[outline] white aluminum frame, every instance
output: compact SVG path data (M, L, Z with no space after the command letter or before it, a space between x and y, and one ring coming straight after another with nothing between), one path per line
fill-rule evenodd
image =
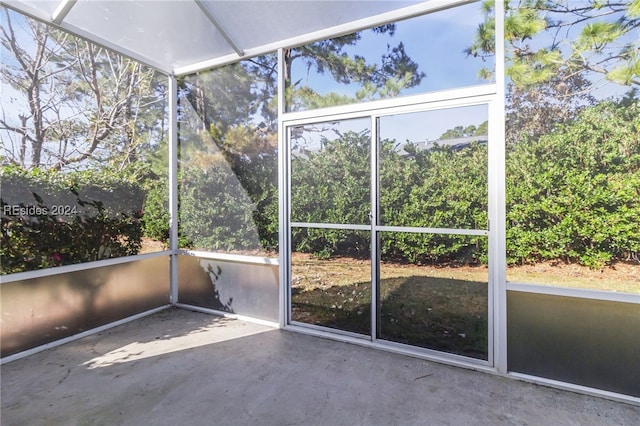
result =
M236 254L202 251L178 249L177 254L179 255L195 257L199 259L218 260L228 262L249 264L262 265L278 265L280 264L279 260L275 258Z
M202 12L221 34L227 43L229 44L239 57L244 56L244 52L241 47L238 46L229 33L223 26L219 19L202 3L202 0L193 0L195 2Z
M371 299L370 306L371 310L370 327L370 338L372 343L376 343L379 327L379 314L380 284L379 286L380 271L379 234L377 226L380 216L380 205L379 201L380 197L380 172L380 155L379 143L380 127L380 116L371 115L371 122L370 126L371 132L370 142L371 140L370 153L371 160L370 167L370 176L371 180L370 185L370 243L371 257L370 261L371 269Z
M58 5L52 15L51 18L54 23L59 24L62 22L74 6L77 0L62 0Z
M612 291L608 291L555 286L540 284L522 283L514 282L507 282L506 287L507 291L532 293L566 297L587 299L607 301L627 303L640 304L640 294L628 293L620 293Z
M168 80L169 94L169 165L169 200L170 220L169 224L170 236L170 249L171 253L170 270L170 303L174 305L178 302L179 298L178 279L178 264L177 260L178 248L178 227L179 223L178 200L178 153L179 149L178 132L178 113L177 109L178 97L178 86L176 76L169 76Z
M398 352L440 361L467 363L467 368L481 366L495 369L496 338L494 329L496 313L495 299L498 292L496 278L499 274L491 272L500 262L490 262L488 284L488 344L486 361L464 356L377 339L377 298L379 294L377 238L380 231L489 236L489 260L500 257L496 250L495 238L489 230L473 229L421 228L377 225L378 210L378 152L377 141L379 118L393 115L481 105L486 105L489 121L489 158L504 149L503 138L499 137L500 126L493 126L492 121L501 121L504 116L497 115L495 109L498 90L494 83L383 100L298 112L284 113L280 121L283 130L279 150L286 152L285 169L279 172L286 174L286 189L282 187L280 196L287 209L281 218L285 225L280 227L280 232L289 238L292 227L357 230L371 232L371 280L371 332L365 339L356 333L298 322L291 319L291 292L289 281L291 262L290 240L280 247L282 276L286 279L280 283L286 296L284 328L293 331L312 330L314 334L325 337L340 336L347 339L367 342L372 346L385 348L391 347ZM303 223L290 221L290 173L291 167L288 141L291 127L320 122L350 120L348 119L371 118L371 220L370 224ZM489 159L488 170L488 208L489 224L496 220L497 210L494 206L500 180L504 181L504 175Z
M134 255L75 264L22 272L5 275L0 276L0 285L18 281L28 280L56 275L116 265L120 264L129 263L152 258L171 256L171 250L165 250L163 251Z
M277 52L278 64L277 100L278 122L278 191L279 251L278 255L279 263L279 327L284 328L288 321L288 302L287 287L284 283L288 283L290 279L289 272L289 268L285 266L288 258L285 251L289 245L289 237L288 233L283 231L287 228L287 225L289 216L288 195L290 184L284 171L287 166L289 154L287 147L288 138L285 134L285 130L283 118L285 112L284 49L279 48Z
M288 126L303 124L310 122L338 120L338 119L367 118L373 115L382 116L413 112L426 111L433 109L445 109L449 107L458 107L485 104L492 101L497 92L496 84L481 84L467 87L436 91L425 93L371 101L364 103L357 103L326 108L321 108L304 111L285 112L282 117L282 121L286 122ZM430 108L428 105L435 105Z
M507 374L507 329L506 265L506 209L505 200L506 196L505 183L506 177L505 154L505 83L505 62L504 27L505 7L504 0L495 0L495 78L496 96L489 109L489 138L501 142L489 147L489 164L490 182L493 175L493 185L490 185L489 196L489 229L493 229L489 238L489 245L490 261L494 265L490 270L490 280L494 293L490 303L493 310L493 331L494 367L502 374Z

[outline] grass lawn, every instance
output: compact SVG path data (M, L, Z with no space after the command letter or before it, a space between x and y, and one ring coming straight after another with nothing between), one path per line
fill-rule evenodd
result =
M488 324L487 292L488 270L486 266L464 266L460 267L382 263L380 270L380 297L378 338L482 359L487 359L488 337ZM292 320L369 335L371 328L371 308L370 261L345 257L318 259L306 254L295 253L292 258ZM537 265L510 267L507 273L509 281L521 282L632 293L640 293L640 264L620 263L601 271L596 271L577 265L570 265L547 262Z
M381 305L379 309L379 324L378 337L386 340L484 359L487 358L488 337L487 333L487 268L458 270L455 276L424 267L414 267L406 265L383 264L381 268ZM292 270L292 320L369 335L371 328L371 306L370 261L350 258L316 259L311 256L296 254L293 259Z

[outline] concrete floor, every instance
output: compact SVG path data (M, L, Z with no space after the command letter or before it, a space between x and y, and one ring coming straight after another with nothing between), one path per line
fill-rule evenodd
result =
M80 340L1 366L2 425L400 425L640 425L640 407L538 386L488 374L452 367L399 355L179 309L170 309Z

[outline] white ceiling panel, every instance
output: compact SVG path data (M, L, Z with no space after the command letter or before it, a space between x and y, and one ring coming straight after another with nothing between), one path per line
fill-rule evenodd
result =
M234 39L242 46L249 49L333 27L337 26L411 5L413 2L401 1L328 1L226 1L206 0L202 2L224 23L227 30ZM251 11L251 15L242 11Z
M429 0L425 1L375 0L303 0L293 1L271 0L53 0L0 0L0 4L49 23L58 23L62 28L151 65L167 73L185 73L269 51L279 47L293 46L323 37L328 37L428 10L469 2L468 0ZM62 15L54 22L54 14L62 10Z
M99 37L148 58L157 63L166 64L171 68L182 66L214 57L230 54L234 51L193 1L142 1L138 0L124 1L87 1L80 0L71 10L64 22L92 33Z
M43 12L45 16L51 17L61 1L59 0L24 0L20 2L14 2L8 1L8 3L21 3L36 10Z

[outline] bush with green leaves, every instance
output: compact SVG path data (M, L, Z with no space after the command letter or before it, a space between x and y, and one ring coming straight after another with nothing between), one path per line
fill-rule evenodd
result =
M141 248L142 226L141 222L144 193L137 182L122 178L108 172L88 171L64 173L53 171L46 172L39 169L26 170L17 166L2 166L1 171L2 180L0 253L3 274L13 273L137 254Z
M398 149L394 140L384 140L380 155L380 193L381 221L382 225L418 228L444 228L487 229L487 150L486 144L479 142L457 149L446 146L437 146L427 150L418 150L411 144ZM306 151L292 159L292 218L293 222L348 224L369 224L370 200L370 137L368 133L348 132L335 139L322 138L322 150ZM468 237L404 232L406 233L383 233L381 239L382 256L415 263L461 260L468 262L486 261L486 238L474 239ZM370 252L370 238L363 233L334 229L293 230L292 242L296 250L313 253L317 256L328 257L335 254L368 256Z
M254 219L256 207L235 174L225 167L212 167L205 169L198 167L190 167L181 169L180 176L179 213L179 234L182 248L192 248L200 250L235 252L262 250L262 246L257 225Z
M509 264L533 263L546 260L577 262L595 268L619 260L638 259L640 251L640 112L637 103L606 102L585 109L576 119L534 140L522 140L507 147L507 260ZM138 253L143 230L148 237L167 242L169 216L166 180L146 179L141 185L137 179L103 171L61 173L2 166L2 272L9 273ZM183 165L179 172L180 247L218 251L262 251L277 247L279 229L275 158L277 151L255 155L227 155L218 163L203 167ZM439 145L423 151L410 144L398 148L395 141L385 140L380 151L380 222L387 226L468 229L487 229L487 145L480 141L457 149ZM370 134L347 132L332 140L322 140L323 149L292 155L291 204L293 222L368 224L370 205ZM383 258L416 263L487 263L487 237L385 231L379 235ZM292 228L293 249L325 257L337 255L368 257L371 249L368 232L333 229ZM71 215L52 214L53 206L66 206L74 211ZM31 214L11 214L10 208L41 208Z
M637 260L640 252L640 109L636 103L604 102L585 109L576 119L535 140L522 140L510 146L507 158L507 260L509 264L533 263L546 260L576 262L595 268L620 260ZM487 229L487 146L479 141L457 150L442 145L421 151L409 144L398 150L395 141L383 141L380 157L380 216L382 225L391 226L465 229ZM292 159L292 220L302 222L368 224L370 182L368 135L346 134L332 141L323 140L323 151L305 153ZM455 261L487 263L487 237L401 232L386 232L380 234L382 255L386 258L417 263L438 263ZM294 229L293 243L296 250L310 252L321 257L354 253L355 246L362 255L368 255L370 247L366 237L338 229L303 231Z
M533 141L522 141L512 147L507 159L507 259L510 264L553 260L576 261L595 269L615 260L637 259L640 252L640 111L637 104L623 105L606 102L583 111L575 121Z
M303 150L293 155L291 169L291 217L293 222L347 224L356 224L361 225L369 223L370 201L370 136L368 132L359 133L350 131L344 133L341 137L331 140L325 137L321 137L322 150ZM295 230L292 236L292 243L296 250L313 253L321 257L328 257L334 254L367 255L369 251L368 237L354 232L336 229L310 229L306 230Z
M167 246L169 245L170 229L170 219L169 198L168 179L156 179L150 178L145 181L145 187L146 195L144 207L143 223L144 229L144 236L163 243Z
M244 152L229 158L233 170L240 184L250 200L252 208L252 223L257 231L261 250L269 252L277 251L279 239L278 180L278 163L277 148L260 150L253 153Z
M480 140L463 147L435 146L428 150L418 150L412 145L405 146L403 152L393 149L391 141L384 144L381 154L380 187L381 224L414 228L487 229L487 144ZM385 256L415 263L459 262L470 263L487 262L487 237L473 238L462 235L450 235L430 233L383 233L381 252Z

